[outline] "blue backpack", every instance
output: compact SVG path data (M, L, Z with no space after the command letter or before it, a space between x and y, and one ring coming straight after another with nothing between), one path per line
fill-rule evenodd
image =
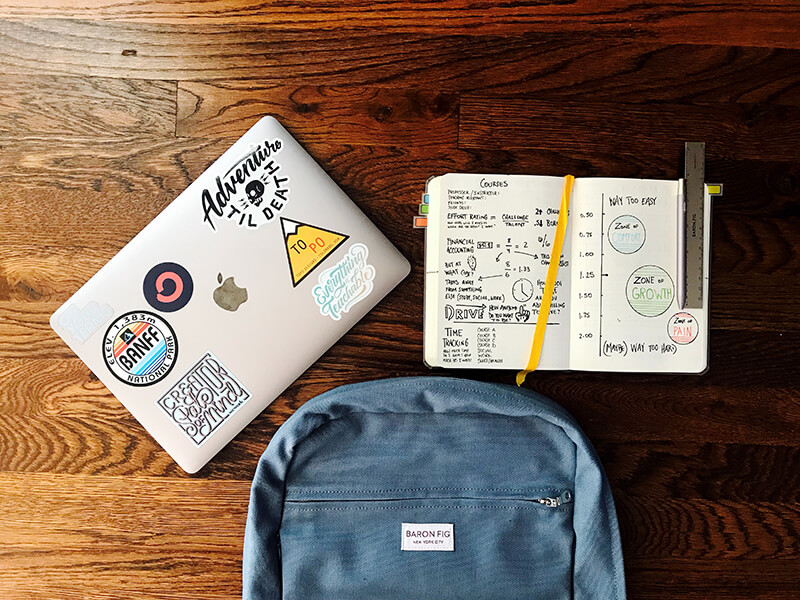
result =
M619 532L610 488L593 448L571 416L554 402L525 389L442 377L392 379L342 386L308 401L278 430L259 462L252 487L244 545L243 592L244 600L531 600L535 599L624 600L625 588Z

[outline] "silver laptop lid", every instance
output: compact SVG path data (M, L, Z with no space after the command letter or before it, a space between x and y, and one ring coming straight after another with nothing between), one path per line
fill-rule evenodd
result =
M275 119L267 116L258 122L76 293L50 317L53 328L186 472L196 472L410 272L408 262Z

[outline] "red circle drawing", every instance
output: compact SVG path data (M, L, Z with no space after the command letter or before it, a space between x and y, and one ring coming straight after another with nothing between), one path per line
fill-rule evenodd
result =
M683 311L672 316L667 324L669 337L677 344L685 345L691 343L697 336L699 332L699 327L696 319L690 314Z

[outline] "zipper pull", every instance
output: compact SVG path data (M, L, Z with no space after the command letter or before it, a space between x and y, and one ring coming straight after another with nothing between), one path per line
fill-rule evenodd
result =
M572 493L568 490L566 490L556 497L551 497L539 498L535 500L537 502L548 507L558 507L564 504L570 503L572 500Z

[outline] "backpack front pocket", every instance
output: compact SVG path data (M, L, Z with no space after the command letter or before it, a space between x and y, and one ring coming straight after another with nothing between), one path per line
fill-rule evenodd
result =
M284 600L323 598L327 600L427 600L435 599L506 600L541 598L552 599L571 598L573 536L571 491L554 489L533 491L420 489L403 491L403 497L388 498L386 491L365 497L329 492L288 493L280 532Z

